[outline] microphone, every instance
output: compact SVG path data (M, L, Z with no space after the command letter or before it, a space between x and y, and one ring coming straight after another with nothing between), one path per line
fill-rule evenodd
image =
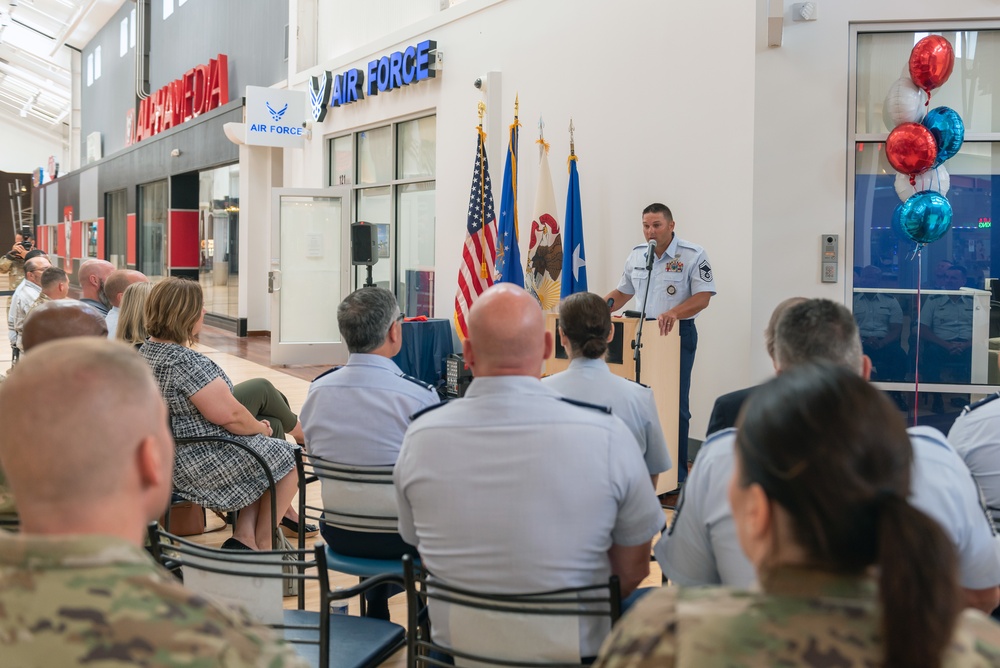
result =
M648 242L648 246L646 258L646 267L645 267L647 271L651 270L655 259L655 255L656 241L652 240Z

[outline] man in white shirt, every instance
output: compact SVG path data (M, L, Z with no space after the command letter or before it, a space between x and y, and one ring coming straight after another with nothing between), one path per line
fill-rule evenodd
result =
M41 276L51 265L47 257L39 256L25 261L25 279L14 292L10 302L8 315L9 339L12 348L16 351L15 358L19 355L21 349L17 334L23 327L23 323L29 311L41 293Z

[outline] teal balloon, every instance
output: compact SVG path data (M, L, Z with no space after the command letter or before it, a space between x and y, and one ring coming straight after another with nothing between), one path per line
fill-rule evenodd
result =
M892 227L902 236L918 244L929 244L941 238L949 230L953 216L953 210L948 200L939 193L932 191L922 191L915 194L899 205L894 213Z
M965 126L959 114L951 108L943 106L932 109L921 123L933 134L938 150L937 155L933 168L938 166L955 155L960 149L964 141Z

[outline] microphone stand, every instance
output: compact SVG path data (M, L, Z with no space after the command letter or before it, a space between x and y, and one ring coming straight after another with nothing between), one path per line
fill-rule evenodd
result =
M655 245L648 251L647 264L647 282L644 295L643 306L640 312L640 318L636 332L636 336L632 343L635 372L635 380L637 383L641 382L641 352L642 344L641 342L643 327L646 317L646 309L649 289L651 282L652 267L655 260Z

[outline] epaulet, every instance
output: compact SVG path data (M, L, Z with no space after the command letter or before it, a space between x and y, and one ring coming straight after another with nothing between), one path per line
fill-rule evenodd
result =
M339 366L335 366L328 370L315 377L311 382L315 382L336 371L344 367L341 365Z
M690 242L682 239L678 239L678 246L683 246L689 249L699 253L705 249L701 245Z
M559 400L577 406L597 410L607 414L612 414L612 410L610 407L593 404L564 397L559 397Z
M648 246L648 242L640 244L639 244L633 247L633 251L635 250L647 248Z
M437 409L449 403L451 400L446 400L426 407L418 411L410 416L410 420L411 422L424 415L425 414Z
M990 396L966 406L963 410L962 415L966 414L975 410L999 398L1000 398L1000 391Z
M628 378L625 379L629 381L639 385L642 387L649 389L651 387L647 385L642 383L641 382L634 379Z
M405 374L399 374L399 378L400 377L417 385L423 388L431 391L435 390L434 386L419 379Z

